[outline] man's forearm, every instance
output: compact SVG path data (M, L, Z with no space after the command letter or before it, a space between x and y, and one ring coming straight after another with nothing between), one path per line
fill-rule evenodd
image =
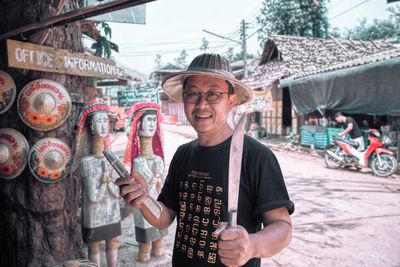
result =
M144 217L150 224L159 229L164 229L168 227L171 225L175 217L175 212L168 208L161 202L154 200L155 201L160 205L161 210L161 214L159 218L156 218L150 210L143 204L140 208L140 210Z
M284 248L290 243L292 236L292 226L286 221L276 221L272 223L265 227L257 233L249 235L252 245L253 243L252 254L252 258L267 258L272 256L276 254Z
M353 124L351 122L343 132L342 132L345 137L353 128Z

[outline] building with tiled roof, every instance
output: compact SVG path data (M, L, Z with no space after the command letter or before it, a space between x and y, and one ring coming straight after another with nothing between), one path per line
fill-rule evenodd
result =
M336 104L342 102L337 94L340 90L327 92L320 83L314 90L309 90L310 84L304 85L306 80L318 76L313 82L315 84L321 80L325 81L325 87L330 87L338 81L335 71L341 71L341 75L345 75L348 79L345 84L341 84L341 90L347 94L352 90L357 94L365 84L355 89L350 87L351 81L351 76L354 71L366 74L365 69L390 63L400 61L400 49L391 43L383 40L374 40L368 41L339 39L332 37L326 39L307 37L273 35L266 42L260 60L255 64L249 66L249 77L243 81L253 89L255 93L254 101L247 108L249 112L260 113L252 117L258 117L258 123L263 127L268 128L267 132L274 134L286 134L292 130L296 131L298 125L305 123L305 118L297 115L316 112L322 114L332 109L339 109L343 108L346 113L369 113L364 109L356 109L357 105L341 106ZM374 109L370 114L391 114L384 110ZM366 103L363 107L371 108L371 103ZM361 75L356 78L361 81L365 78ZM324 77L330 77L330 83L324 80ZM325 99L328 95L335 99ZM263 106L259 103L263 101L267 101ZM294 109L297 113L293 112L292 103L294 104ZM347 99L358 99L352 96ZM375 76L369 72L368 76ZM300 97L295 94L301 92ZM385 71L394 77L391 72ZM379 76L374 78L379 81ZM385 94L386 90L381 92Z
M388 42L381 40L374 41L350 40L339 39L331 37L326 39L320 38L277 35L273 35L266 41L263 52L257 66L253 67L250 71L249 78L243 81L254 89L271 86L275 80L283 78L302 77L339 64L355 60L359 60L367 56L387 51L392 51L396 50L396 46Z

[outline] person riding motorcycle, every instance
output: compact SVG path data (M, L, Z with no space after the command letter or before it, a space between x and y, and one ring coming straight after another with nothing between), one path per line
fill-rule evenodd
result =
M357 149L357 150L361 151L365 151L364 139L361 131L358 125L353 118L349 116L345 116L340 112L336 112L334 115L334 119L335 119L337 123L344 126L345 128L342 132L338 133L339 136L345 139L348 133L350 136L350 140L351 140L358 143L359 145Z

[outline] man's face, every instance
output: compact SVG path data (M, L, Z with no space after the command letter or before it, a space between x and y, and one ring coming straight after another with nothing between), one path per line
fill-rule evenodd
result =
M91 126L92 134L96 136L100 136L103 137L107 136L108 132L108 128L109 122L108 115L104 112L101 112L94 114L92 119Z
M153 137L156 131L157 123L157 115L155 114L146 114L148 115L144 115L143 120L142 118L141 128L139 132L139 135L142 137Z
M335 119L337 123L344 123L345 122L345 118L347 118L341 115L340 115L335 118Z
M184 93L203 93L195 102L196 103L185 101L185 97L183 97L185 114L190 123L198 134L210 134L219 132L226 124L227 116L234 106L236 99L236 95L228 94L228 83L224 80L204 75L195 75L187 78ZM217 103L209 103L206 99L206 93L222 93Z

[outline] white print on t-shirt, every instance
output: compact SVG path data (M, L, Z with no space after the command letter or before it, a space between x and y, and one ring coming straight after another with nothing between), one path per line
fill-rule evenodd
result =
M217 253L217 246L218 238L213 232L217 228L221 218L221 210L223 190L221 186L216 186L212 184L212 180L208 173L192 171L185 180L180 181L178 190L179 194L179 210L177 220L178 224L176 237L175 248L190 259L202 260L212 264L216 263Z

